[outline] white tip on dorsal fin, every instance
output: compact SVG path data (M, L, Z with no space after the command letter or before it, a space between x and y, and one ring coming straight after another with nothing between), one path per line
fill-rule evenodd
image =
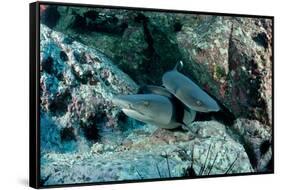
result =
M178 70L183 68L183 62L180 60L175 66L173 70Z

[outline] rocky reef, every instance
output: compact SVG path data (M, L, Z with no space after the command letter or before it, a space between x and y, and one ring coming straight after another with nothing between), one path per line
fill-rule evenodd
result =
M264 18L249 18L184 14L160 13L141 11L136 12L123 10L98 9L66 7L52 7L49 13L43 14L42 22L58 31L62 31L73 36L90 47L98 48L113 60L116 65L129 75L139 84L161 84L161 77L164 72L172 68L177 61L181 60L185 61L185 68L183 72L191 77L203 88L217 99L237 117L241 117L258 120L267 126L271 126L272 116L272 92L271 88L272 80L272 20ZM54 11L58 15L56 19L50 19L48 15L54 15Z
M98 129L105 130L114 130L117 126L117 115L121 112L116 108L114 108L110 99L113 95L120 94L129 94L137 91L138 87L129 77L115 66L111 61L98 51L72 40L68 37L53 31L42 24L40 30L41 36L40 50L41 58L41 68L40 85L41 89L40 93L41 97L41 136L42 152L54 150L61 152L80 149L79 146L87 145L88 142L93 142L99 138L99 134Z
M233 17L138 11L111 9L67 7L63 6L45 6L41 10L40 47L40 92L41 102L40 106L41 142L41 180L44 185L146 179L166 178L173 177L188 178L204 175L213 175L239 173L268 172L273 171L272 145L272 20L264 18ZM161 85L161 78L164 72L173 68L178 60L183 60L184 64L183 72L220 103L222 111L216 114L198 114L191 126L202 138L198 138L183 130L165 130L130 119L111 103L111 98L116 95L137 93L140 86L147 84Z
M122 139L105 143L98 142L93 144L90 151L84 152L77 154L66 153L62 154L50 153L44 154L41 160L43 164L41 170L43 179L47 179L44 185L53 184L65 184L89 182L120 181L124 180L165 178L174 177L185 178L205 175L241 173L245 173L254 172L247 155L242 145L233 140L226 132L225 126L215 121L208 121L204 122L195 122L190 126L197 129L199 134L205 138L195 138L183 131L179 131L173 132L148 125L139 125L137 128L125 130ZM110 139L116 139L116 136Z

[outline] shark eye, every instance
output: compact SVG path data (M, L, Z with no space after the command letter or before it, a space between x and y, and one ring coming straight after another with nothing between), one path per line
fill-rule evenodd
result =
M203 105L202 104L202 102L198 100L197 99L196 104L199 106Z

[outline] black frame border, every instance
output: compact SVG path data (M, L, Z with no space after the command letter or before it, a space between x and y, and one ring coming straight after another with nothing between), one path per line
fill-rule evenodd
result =
M29 135L29 186L35 188L75 187L79 186L100 185L120 184L129 183L152 182L195 179L222 177L245 176L256 175L271 174L275 174L275 161L274 146L275 142L274 137L274 112L274 69L274 16L227 13L193 11L181 10L163 9L153 8L131 7L121 6L88 4L70 3L60 2L39 1L29 4L29 56L30 63L29 66ZM208 15L238 17L272 19L272 143L272 148L273 170L266 172L254 172L234 174L220 174L204 176L198 176L190 178L178 177L135 180L112 181L102 182L80 183L49 185L42 185L40 181L40 5L46 5L67 6L78 7L114 9L141 11L149 11L171 13L176 13Z
M40 91L39 87L40 75L40 30L40 12L39 8L40 8L39 2L29 3L29 20L30 24L29 29L29 50L30 48L29 57L30 61L29 66L29 186L34 188L38 188L42 187L40 184L40 110Z

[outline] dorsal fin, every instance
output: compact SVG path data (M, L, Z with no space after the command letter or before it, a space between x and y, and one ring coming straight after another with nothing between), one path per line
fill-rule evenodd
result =
M183 68L183 62L180 60L175 66L173 70L176 70L177 71Z

